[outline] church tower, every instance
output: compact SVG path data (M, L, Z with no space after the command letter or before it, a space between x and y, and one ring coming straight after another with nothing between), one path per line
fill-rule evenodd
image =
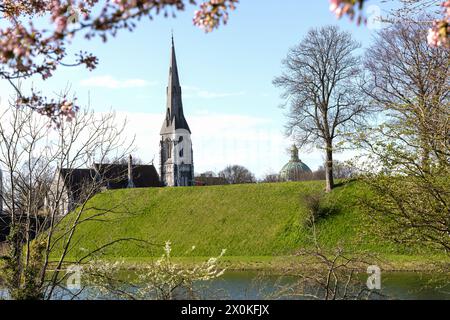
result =
M160 146L160 165L161 181L164 186L190 186L194 185L194 177L193 154L191 138L191 132L183 112L182 95L177 66L173 36L172 35L172 42L169 75L167 90L167 98L166 115L160 133L161 137Z

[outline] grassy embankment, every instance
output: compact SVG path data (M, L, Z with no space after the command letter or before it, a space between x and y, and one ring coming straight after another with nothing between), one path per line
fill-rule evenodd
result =
M302 267L303 258L294 256L298 249L312 247L311 228L305 224L309 213L303 197L308 194L319 192L323 189L323 181L309 182L216 186L211 187L179 188L127 189L101 193L90 201L89 206L114 211L102 217L102 221L92 221L82 224L75 234L74 245L69 254L72 259L82 256L88 251L120 238L144 239L162 246L147 246L135 241L120 242L104 250L103 259L128 261L132 263L143 263L161 255L163 244L170 239L173 249L172 254L178 260L188 262L218 255L222 249L227 249L223 264L236 269L278 269ZM358 199L367 195L362 183L352 182L339 187L326 197L322 205L332 214L318 221L316 225L318 240L321 245L330 249L340 246L351 252L364 251L379 255L385 262L380 262L386 269L415 270L429 269L432 262L448 264L450 260L445 256L436 254L427 249L396 244L376 234L373 222L358 204ZM97 210L91 210L86 215L96 214Z

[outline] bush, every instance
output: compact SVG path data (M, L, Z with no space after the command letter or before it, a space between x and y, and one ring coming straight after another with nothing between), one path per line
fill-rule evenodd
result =
M325 192L319 192L307 194L303 196L303 200L307 209L308 213L307 217L305 221L305 227L313 227L313 225L322 219L324 219L331 215L336 214L337 210L334 206L330 206L330 205L326 203L326 196Z

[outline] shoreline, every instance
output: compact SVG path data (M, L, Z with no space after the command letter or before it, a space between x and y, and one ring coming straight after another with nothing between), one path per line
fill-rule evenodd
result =
M218 263L218 267L235 272L263 272L271 274L294 274L304 272L316 271L325 268L320 264L312 262L308 257L294 256L230 256L221 258ZM450 273L450 256L442 255L419 255L415 256L407 255L384 255L370 261L364 264L355 264L354 267L361 272L367 272L367 266L371 264L379 266L383 272L419 272L442 273ZM123 261L127 269L132 270L138 270L147 266L153 261L157 260L160 257L132 258L117 258L109 257L103 260L110 262L115 261ZM211 257L172 257L172 263L187 266L199 263L205 262Z

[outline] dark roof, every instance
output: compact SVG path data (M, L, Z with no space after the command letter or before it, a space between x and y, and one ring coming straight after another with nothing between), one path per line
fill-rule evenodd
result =
M105 184L106 182L108 189L120 189L128 187L128 164L94 164L94 167ZM134 187L138 188L155 187L159 187L160 183L159 176L154 165L132 165L132 171Z
M75 198L78 198L81 192L85 189L86 185L94 182L96 178L96 171L93 169L60 169L60 173L65 185L69 190Z
M172 37L171 59L170 64L168 85L167 88L167 99L166 116L162 126L160 134L165 134L174 132L177 129L186 129L190 134L191 132L189 126L184 116L183 110L182 99L182 95L177 66L174 42Z

